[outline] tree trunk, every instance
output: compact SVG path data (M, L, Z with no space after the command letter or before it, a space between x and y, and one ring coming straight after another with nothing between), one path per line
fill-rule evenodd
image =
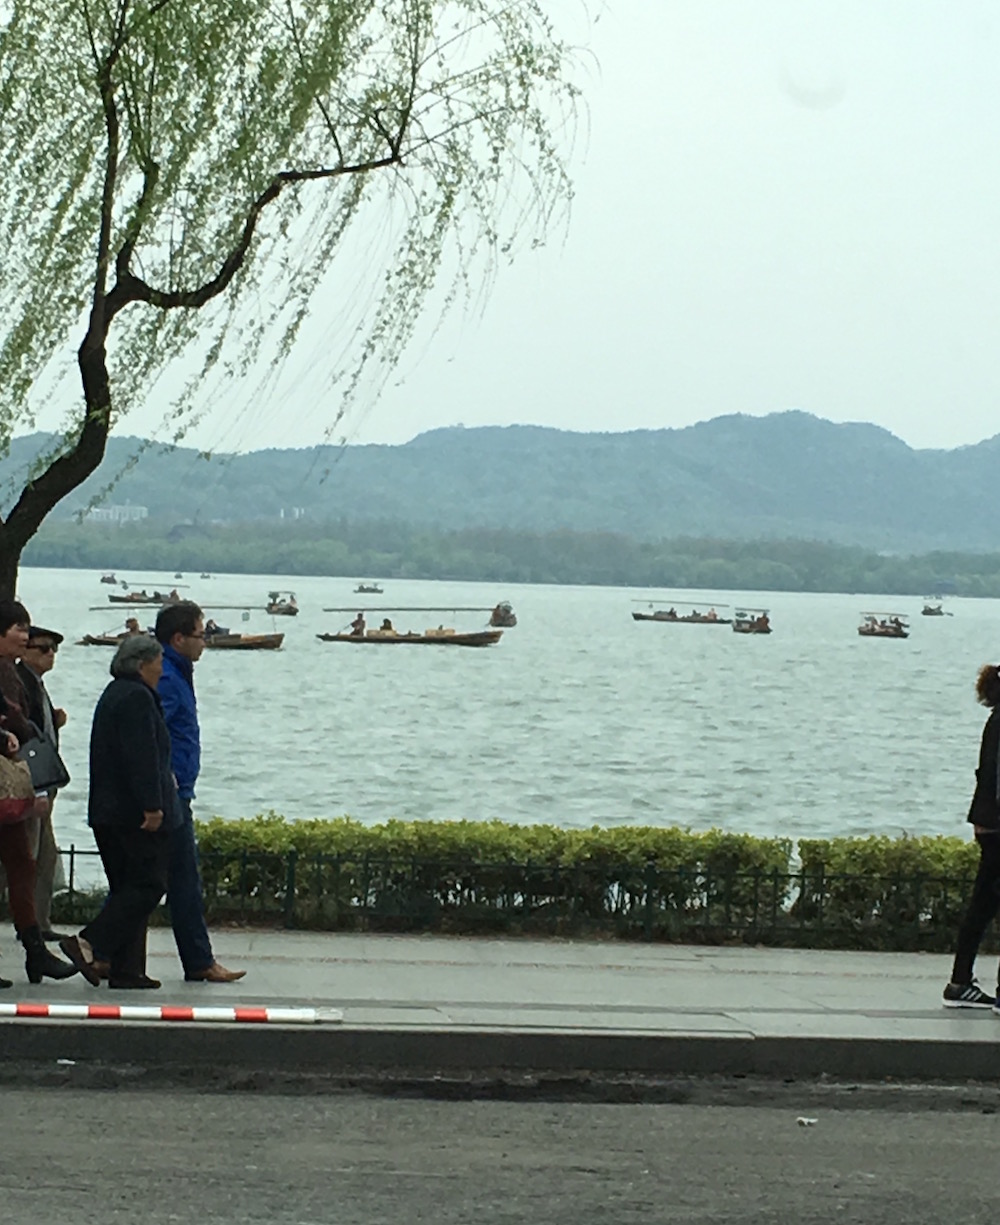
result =
M13 598L16 592L19 563L24 549L53 508L92 474L103 460L110 427L110 391L103 334L97 343L93 343L89 332L78 353L86 410L84 422L74 447L54 459L46 470L26 484L5 523L0 525L0 598Z
M24 543L17 543L5 527L0 527L0 599L16 599L16 590L20 558L24 547Z

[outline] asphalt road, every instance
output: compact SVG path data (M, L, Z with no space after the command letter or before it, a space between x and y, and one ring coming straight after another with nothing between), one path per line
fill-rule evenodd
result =
M359 1096L299 1097L264 1095L6 1088L2 1090L0 1202L3 1221L61 1225L188 1222L366 1225L401 1222L538 1222L542 1225L628 1225L633 1222L766 1223L859 1222L865 1225L981 1222L989 1219L997 1198L983 1158L998 1148L1000 1120L996 1114L812 1108L815 1126L799 1126L795 1106L668 1106L416 1101Z

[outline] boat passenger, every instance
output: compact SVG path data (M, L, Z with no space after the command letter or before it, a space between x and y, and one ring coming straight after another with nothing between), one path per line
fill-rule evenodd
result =
M709 621L718 621L718 615L713 606L706 615L705 619Z
M666 616L670 619L675 620L679 617L675 608L671 607L667 612Z
M395 634L396 632L392 624L391 619L387 618L384 618L380 627L380 632L385 633Z
M126 620L125 624L126 636L141 634L142 630L138 619L134 617L131 617Z
M365 623L363 613L359 611L356 618L350 623L350 630L351 636L364 636L365 630Z

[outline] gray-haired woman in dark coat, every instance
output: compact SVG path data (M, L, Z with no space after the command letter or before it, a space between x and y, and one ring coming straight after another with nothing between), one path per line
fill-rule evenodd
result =
M178 823L177 795L170 762L170 739L156 690L162 668L162 647L152 636L134 635L123 639L110 666L113 679L98 701L93 720L90 748L90 783L88 815L111 889L103 909L79 934L62 941L60 947L93 986L101 982L92 957L94 946L107 954L110 961L109 984L111 988L157 988L161 983L145 974L147 920L166 891L169 833Z

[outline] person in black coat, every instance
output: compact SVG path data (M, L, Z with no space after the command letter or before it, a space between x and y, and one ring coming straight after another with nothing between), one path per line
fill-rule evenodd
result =
M162 984L145 974L147 919L166 892L170 832L179 822L176 787L171 769L170 739L156 690L162 669L162 648L154 638L138 635L123 639L110 666L113 679L98 701L93 720L90 747L90 781L88 817L106 871L110 892L102 911L78 934L60 941L61 949L92 985L99 985L100 977L94 965L93 947L107 953L110 962L109 983L110 988L157 988Z
M1000 743L1000 666L986 665L980 670L976 684L977 700L992 709L982 735L975 790L967 819L973 826L980 849L980 863L967 910L959 930L951 980L945 988L943 1002L947 1008L993 1008L1000 1012L1000 985L995 995L989 995L981 990L973 976L973 966L983 935L1000 908L1000 763L997 756Z
M66 710L54 706L46 687L44 677L52 670L63 636L55 631L31 624L28 633L28 639L16 667L27 697L27 716L58 749L60 732L67 719ZM57 887L65 888L61 862L53 825L52 810L59 788L53 787L48 790L49 808L38 816L29 818L26 826L36 865L35 903L38 922L44 941L58 941L63 936L53 930L51 918L52 899Z

